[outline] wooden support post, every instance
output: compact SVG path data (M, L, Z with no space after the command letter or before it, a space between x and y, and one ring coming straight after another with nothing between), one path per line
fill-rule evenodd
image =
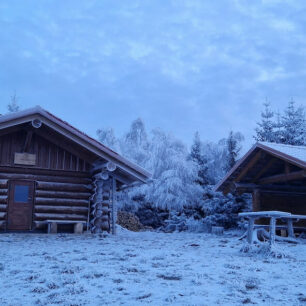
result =
M260 191L259 189L255 189L253 192L252 197L252 209L254 212L259 211L260 211Z
M83 232L83 224L81 223L78 223L74 224L74 233L77 234L82 234Z
M270 245L274 245L275 241L275 237L276 223L276 219L275 217L271 217L270 221L270 225L269 229L270 233L269 232L270 238L270 242L269 240Z
M288 237L295 238L294 230L293 227L293 223L292 219L289 219L288 217L287 222L287 227L288 233Z
M252 244L253 243L253 239L254 223L254 218L250 217L249 220L248 227L247 236L247 240L249 244Z
M57 233L57 223L53 222L49 222L48 225L48 234L52 233L55 234Z

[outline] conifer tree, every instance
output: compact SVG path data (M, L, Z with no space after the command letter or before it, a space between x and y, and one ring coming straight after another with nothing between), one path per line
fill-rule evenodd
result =
M241 143L244 139L243 135L239 132L234 133L233 131L230 131L229 135L226 141L226 146L227 156L225 168L225 171L229 171L235 164L239 155L239 153L241 149Z
M11 112L18 112L20 110L20 106L18 104L18 96L17 98L16 93L15 93L11 96L11 100L10 102L7 106L8 111Z
M256 141L276 142L275 128L275 124L273 120L274 118L274 113L271 109L270 107L270 103L266 101L263 105L264 105L264 109L261 113L261 121L257 123L258 127L255 129L256 133L255 137L254 137Z
M287 108L286 108L282 117L282 134L281 132L282 139L281 139L283 143L293 145L301 145L305 144L305 129L306 131L305 124L306 124L305 117L305 112L302 106L296 108L295 103L292 99L288 104Z
M200 135L197 131L194 136L194 138L193 143L191 147L191 151L189 157L192 161L196 163L198 167L198 175L199 179L197 181L201 186L209 184L209 182L207 174L208 169L207 164L207 160L203 154L202 151L202 144L200 139Z

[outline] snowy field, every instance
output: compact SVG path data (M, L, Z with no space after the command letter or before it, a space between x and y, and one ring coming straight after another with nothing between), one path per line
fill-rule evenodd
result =
M64 234L55 235L39 234L0 234L0 305L104 305L235 305L246 304L269 305L306 305L306 245L285 244L281 246L291 253L291 258L275 259L239 253L242 244L232 232L220 237L204 234L181 233L173 234L153 233L149 232L135 233L121 231L118 235L104 238L99 236Z

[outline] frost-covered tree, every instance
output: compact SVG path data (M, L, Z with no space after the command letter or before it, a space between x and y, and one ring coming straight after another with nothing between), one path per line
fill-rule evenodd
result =
M18 104L18 98L15 92L11 97L11 101L10 102L7 106L8 111L11 112L18 112L20 110L20 106Z
M230 131L228 138L225 140L226 154L226 158L225 169L224 169L226 172L230 170L235 164L237 161L237 159L242 148L241 143L244 139L243 135L239 132L234 133L233 131Z
M145 168L152 173L152 179L150 183L134 188L126 192L126 196L123 201L129 207L149 204L152 207L158 209L180 211L185 207L193 207L199 205L203 191L200 185L195 183L198 179L198 167L192 160L188 159L188 150L184 144L169 134L164 132L159 129L152 130L150 141L148 141L148 149L150 153L149 157L146 161Z
M264 109L261 113L261 121L256 124L258 125L255 130L256 131L256 135L254 136L255 140L260 141L275 142L276 140L275 130L274 113L271 109L270 103L266 101L264 104Z
M282 117L282 132L281 134L282 138L282 142L287 144L294 145L301 145L305 144L306 122L305 117L305 111L302 106L296 107L294 101L290 101L287 106Z
M122 138L121 145L121 151L126 157L131 159L138 164L144 167L149 157L149 153L148 148L149 146L148 139L144 123L142 119L138 118L132 122L129 132L125 136L123 140Z
M119 141L116 137L113 129L112 128L109 128L105 129L98 129L97 132L98 140L106 146L119 153L120 153L120 145Z
M207 142L207 141L202 143L202 151L207 160L207 174L208 180L210 185L213 185L220 181L224 176L225 174L225 168L227 154L225 145L224 140L220 140L220 141L216 143L214 142Z
M198 175L199 179L196 181L201 185L207 185L209 182L208 176L207 172L208 172L207 160L205 156L203 154L202 144L199 133L197 131L194 136L194 138L193 143L191 147L191 151L189 155L189 159L191 160L197 165L198 169Z
M151 164L151 168L153 171L153 182L148 185L148 192L146 196L147 200L152 203L157 207L165 209L173 209L180 210L186 207L193 207L197 205L201 199L202 189L199 185L194 183L194 182L198 180L198 167L193 161L187 159L188 153L186 146L181 142L170 135L165 133L160 130L154 130L150 149L152 153Z
M132 211L136 214L143 224L156 228L170 223L164 221L167 219L172 222L175 218L179 218L179 223L183 222L185 227L184 219L191 218L198 220L209 215L206 224L234 224L231 220L236 211L240 206L236 204L236 196L224 200L223 195L212 191L212 185L219 181L224 174L224 170L229 154L238 154L242 137L240 133L231 133L230 150L227 145L227 138L217 143L201 142L199 135L195 135L194 142L189 153L186 145L171 135L158 128L146 134L145 126L142 120L138 119L132 123L129 132L117 140L113 132L102 130L98 133L101 141L107 145L112 146L116 141L120 144L121 152L124 156L136 162L152 173L152 178L148 183L126 189L120 193L119 208L125 210ZM200 177L201 173L201 164L203 167L203 177L206 181L204 185ZM227 217L221 218L224 211ZM227 209L222 209L225 202ZM211 208L209 202L213 203Z
M249 195L244 195L240 196L235 194L229 194L225 196L222 193L213 191L212 188L208 188L204 195L202 209L205 215L203 219L204 224L211 226L222 226L226 228L237 227L239 220L238 213L245 210L249 210L251 207L251 200Z

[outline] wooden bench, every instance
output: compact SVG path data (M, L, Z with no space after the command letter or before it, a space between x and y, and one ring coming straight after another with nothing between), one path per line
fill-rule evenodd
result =
M57 228L58 224L73 224L74 226L74 233L77 234L82 234L83 232L83 226L87 224L87 222L85 221L81 221L75 220L77 221L65 220L46 220L47 226L47 230L48 234L53 233L57 233Z

